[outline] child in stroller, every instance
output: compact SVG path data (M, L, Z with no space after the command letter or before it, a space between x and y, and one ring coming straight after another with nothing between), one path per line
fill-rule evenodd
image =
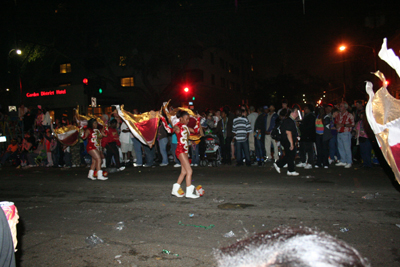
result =
M216 167L221 164L221 155L220 151L219 138L215 135L207 135L203 137L206 144L206 149L204 158L200 162L200 166L205 167L206 165Z

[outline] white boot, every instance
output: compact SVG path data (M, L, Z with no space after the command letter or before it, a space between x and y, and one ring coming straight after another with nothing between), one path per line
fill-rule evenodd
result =
M103 172L104 171L100 170L98 171L97 172L97 179L100 180L107 180L108 178L103 176Z
M194 193L195 188L194 185L190 185L192 186L186 187L186 198L199 198L199 196L195 194Z
M94 170L89 170L89 173L87 178L92 180L96 180L96 178L92 175L94 174Z
M176 183L173 186L173 188L171 194L177 197L184 197L185 195L185 194L182 189L181 190L180 184Z
M106 168L106 159L102 159L102 163L101 168Z

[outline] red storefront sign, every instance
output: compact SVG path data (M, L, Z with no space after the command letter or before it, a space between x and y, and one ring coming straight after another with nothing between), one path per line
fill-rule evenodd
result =
M31 97L47 96L58 95L66 95L66 89L59 90L57 89L58 90L41 91L39 93L35 92L31 93L26 93L26 97L30 98Z

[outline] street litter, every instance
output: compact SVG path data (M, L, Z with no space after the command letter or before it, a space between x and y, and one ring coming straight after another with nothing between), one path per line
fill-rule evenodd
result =
M252 207L255 205L251 204L237 203L224 203L226 204L221 204L217 206L220 209L243 209L248 207Z
M315 176L312 176L309 175L305 176L300 176L300 178L307 178L305 179L315 178Z
M164 254L176 256L179 256L179 254L175 254L168 250L164 249L162 251L163 255Z
M118 169L116 168L108 168L106 169L108 173L114 173L118 172Z
M235 235L233 231L231 231L223 235L225 238L228 238L236 236Z
M212 228L216 225L211 224L208 226L197 225L187 224L183 224L180 220L178 224L179 225L186 226L190 226L199 228L203 228L207 230Z
M374 194L368 194L362 197L364 199L368 200L377 198L381 195L377 192Z
M122 255L116 255L115 258L116 259L120 258Z
M347 232L350 230L348 228L342 227L340 229L341 232Z
M115 229L121 231L125 226L124 222L118 222L115 227Z
M195 214L191 213L190 212L189 217L193 218L191 217L194 217L194 215Z
M104 241L100 238L94 233L94 234L90 236L85 238L85 242L92 246L96 246L97 244L104 243Z
M396 226L400 228L400 224L396 224Z
M218 197L212 200L217 203L220 203L224 202L224 198L220 197Z

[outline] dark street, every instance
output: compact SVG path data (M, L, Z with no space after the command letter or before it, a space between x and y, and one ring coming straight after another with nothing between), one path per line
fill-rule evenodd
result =
M348 169L333 167L327 169L298 170L301 176L291 177L277 173L268 164L265 168L223 166L216 168L194 168L194 185L203 185L206 194L199 199L176 198L170 195L172 185L176 180L180 170L172 167L138 168L129 168L122 172L110 174L108 181L92 181L86 178L87 168L73 168L65 170L54 168L33 168L21 170L5 167L1 172L2 185L1 190L2 200L14 201L19 211L20 218L18 237L17 265L22 267L33 266L216 266L213 250L233 243L254 233L272 229L281 225L315 227L352 245L375 266L400 266L400 228L395 224L400 224L399 193L391 182L388 175L379 166L366 170L355 167ZM104 242L95 244L86 239L94 234ZM368 194L374 195L374 199L363 199ZM232 230L234 237L223 237ZM162 251L167 249L172 254L167 254ZM230 205L229 203L250 205Z

